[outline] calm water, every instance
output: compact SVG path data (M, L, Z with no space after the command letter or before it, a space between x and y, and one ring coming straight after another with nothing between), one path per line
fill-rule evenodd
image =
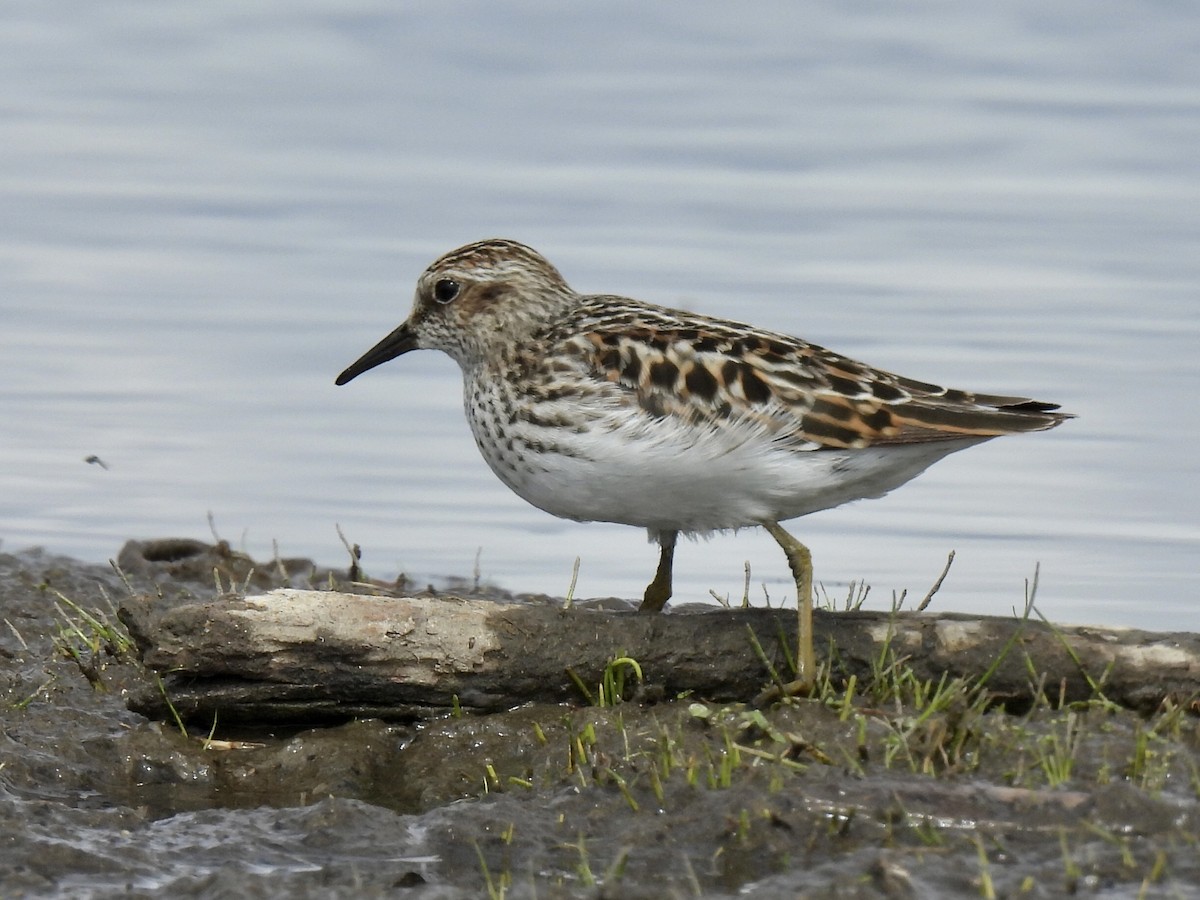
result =
M639 595L656 557L637 529L557 521L513 496L485 469L462 418L458 369L440 354L414 354L339 389L333 376L406 315L416 275L439 253L480 236L511 236L540 248L579 290L616 292L771 326L921 379L1058 401L1081 417L1053 433L1002 440L948 459L896 494L795 522L831 594L865 578L879 606L900 588L923 594L952 547L959 557L939 599L941 609L1005 612L1021 602L1024 581L1041 561L1041 609L1054 620L1200 630L1195 577L1200 559L1200 250L1200 20L1189 5L929 3L916 9L835 3L762 5L755 14L714 2L684 6L449 3L417 9L384 2L8 4L0 19L0 531L8 551L35 544L93 561L112 557L126 537L207 536L210 510L222 535L258 557L280 551L341 564L335 523L364 548L369 573L423 579L472 571L511 589L563 593L581 556L578 595ZM676 596L741 595L744 559L753 564L753 596L791 597L786 566L769 537L749 532L680 547Z

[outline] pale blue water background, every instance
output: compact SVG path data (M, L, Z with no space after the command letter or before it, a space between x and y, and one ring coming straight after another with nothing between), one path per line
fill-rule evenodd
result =
M36 545L96 562L113 556L127 537L207 536L210 510L222 535L258 558L280 552L343 564L335 523L365 549L364 567L376 577L470 574L479 547L482 576L510 589L564 593L576 555L582 558L577 595L640 595L656 558L640 530L557 521L510 494L486 469L466 429L456 366L436 353L413 354L340 389L332 378L407 314L416 275L438 254L481 236L513 236L542 250L580 291L624 293L785 330L913 378L1058 401L1081 417L1052 433L997 441L948 459L895 494L794 522L831 594L865 578L879 607L899 588L923 595L952 547L959 553L936 608L982 613L1012 610L1039 560L1042 611L1057 621L1200 630L1200 464L1200 16L1191 4L689 4L273 2L82 3L8 2L0 17L0 532L5 551ZM676 596L740 595L745 559L776 600L792 595L785 562L767 536L748 532L679 548Z

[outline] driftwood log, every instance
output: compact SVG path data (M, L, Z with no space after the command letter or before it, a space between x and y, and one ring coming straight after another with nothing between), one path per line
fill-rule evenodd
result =
M260 595L160 608L153 596L128 599L120 611L148 668L161 674L164 690L147 690L130 700L135 709L153 715L167 715L165 695L183 717L232 721L312 723L362 717L409 719L439 715L456 705L465 710L494 711L533 701L585 701L575 678L595 691L609 662L619 655L637 660L644 676L642 691L669 698L686 691L710 700L751 700L773 681L764 657L787 680L786 655L797 639L795 611L715 608L658 615L444 597L397 598L283 589ZM836 677L868 676L888 647L923 679L978 678L996 664L985 685L999 701L1022 709L1041 692L1055 703L1096 697L1097 686L1111 702L1150 711L1168 697L1191 702L1200 694L1200 635L1050 626L1034 620L945 614L817 611L814 630L818 655L831 660Z

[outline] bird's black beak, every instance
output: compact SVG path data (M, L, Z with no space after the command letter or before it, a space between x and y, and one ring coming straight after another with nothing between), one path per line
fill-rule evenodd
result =
M364 354L337 377L335 384L343 385L359 375L405 353L418 348L417 339L407 320L399 326Z

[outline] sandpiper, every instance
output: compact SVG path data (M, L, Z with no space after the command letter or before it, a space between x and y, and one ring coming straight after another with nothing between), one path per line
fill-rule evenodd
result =
M1000 435L1051 429L1071 416L1050 402L948 389L881 371L795 337L612 295L580 295L536 250L512 240L492 239L466 245L437 259L419 278L413 308L407 319L337 377L338 385L413 349L439 349L452 356L463 370L466 415L480 452L497 476L522 498L553 515L580 521L605 521L644 527L661 548L657 571L645 592L641 610L660 611L671 596L673 553L679 536L761 525L781 544L796 582L801 632L799 681L810 681L815 672L811 627L812 564L809 550L780 526L783 521L855 500L883 496L948 454Z

